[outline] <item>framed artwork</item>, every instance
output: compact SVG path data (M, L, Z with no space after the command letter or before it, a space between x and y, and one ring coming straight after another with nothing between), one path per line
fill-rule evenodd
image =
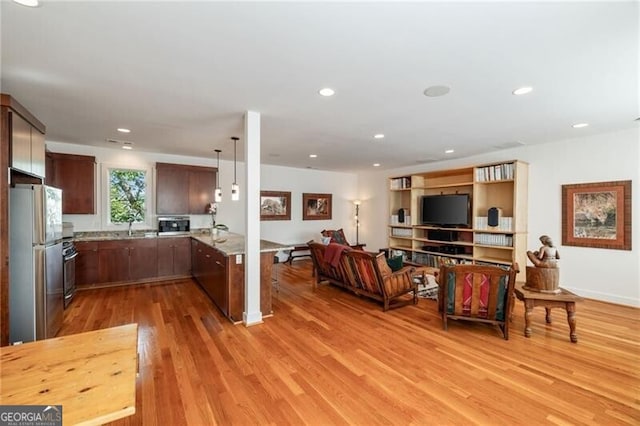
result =
M260 219L264 221L271 220L291 220L291 212L290 208L291 200L291 192L275 191L261 191L260 196Z
M330 220L332 217L332 194L303 193L303 220Z
M566 245L599 248L627 250L631 250L631 180L608 182L562 185L562 244Z

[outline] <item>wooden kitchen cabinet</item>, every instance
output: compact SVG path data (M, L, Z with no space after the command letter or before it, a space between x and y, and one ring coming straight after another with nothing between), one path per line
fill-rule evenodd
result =
M191 244L192 252L192 272L193 276L210 298L227 317L229 313L227 278L227 258L224 254L212 247L197 241L194 239Z
M158 277L173 276L187 276L191 274L192 265L191 238L187 237L163 237L158 239L157 245L158 253L157 260Z
M24 119L17 114L11 114L11 167L18 170L30 173L31 171L31 125Z
M109 241L102 241L98 242L98 283L102 284L107 283L129 281L129 248L128 241L122 240L111 240Z
M76 258L75 269L76 285L81 286L91 285L98 282L98 242L77 242L74 244L78 254Z
M227 262L228 258L214 248L210 248L211 259L210 262L210 274L209 293L214 302L223 313L227 317L229 314L227 276Z
M202 214L207 213L206 208L209 203L213 202L213 190L216 185L217 168L213 168L164 163L156 163L156 209L158 214Z
M189 209L189 195L188 191L189 183L189 170L185 167L174 167L173 165L162 163L156 163L156 209L158 214L186 214Z
M153 278L157 276L158 262L157 239L153 238L151 239L139 239L127 240L129 244L129 280L141 280L147 278Z
M45 177L45 135L29 123L25 118L14 112L10 113L11 129L11 168L39 177Z
M208 213L207 207L213 200L213 191L216 186L216 170L211 168L198 167L189 169L189 193L188 191L189 199L189 214L204 214Z
M63 190L63 214L95 214L95 157L91 156L64 154L47 152L45 162L48 168L46 172L47 178L47 184L59 188Z
M97 282L102 284L107 283L133 281L137 281L149 278L155 278L157 275L157 243L156 239L129 239L125 240L111 240L98 242L98 278Z

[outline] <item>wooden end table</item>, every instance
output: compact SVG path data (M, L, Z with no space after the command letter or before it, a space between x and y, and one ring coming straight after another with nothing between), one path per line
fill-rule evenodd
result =
M525 310L525 328L524 333L527 338L532 335L531 318L533 308L537 306L543 306L546 311L546 323L552 324L551 313L551 308L562 308L566 310L568 323L570 328L570 339L572 343L577 343L578 339L576 333L575 302L583 300L582 298L567 290L563 289L557 294L553 294L531 291L524 289L525 283L517 282L515 285L515 296L520 300L524 302Z

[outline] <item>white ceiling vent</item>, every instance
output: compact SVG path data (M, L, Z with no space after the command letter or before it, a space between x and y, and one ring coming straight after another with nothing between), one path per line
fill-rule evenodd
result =
M498 145L494 145L492 146L496 149L504 149L513 148L526 145L526 143L521 141L509 141L511 142L506 142Z

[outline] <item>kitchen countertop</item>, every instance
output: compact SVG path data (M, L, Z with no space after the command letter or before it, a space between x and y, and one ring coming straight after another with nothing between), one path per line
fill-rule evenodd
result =
M244 245L244 235L237 234L229 232L224 232L218 237L219 241L214 241L211 235L192 235L193 238L203 243L215 248L221 252L226 256L246 253L245 252ZM276 252L282 250L288 250L293 249L293 246L278 243L265 240L260 240L260 252Z
M130 237L127 231L104 231L82 232L76 232L73 237L73 240L77 242L86 241L122 240L131 239L159 238L180 237L185 237L209 235L209 231L205 229L199 229L188 233L177 235L158 235L157 231L150 230L142 231L134 231Z
M101 425L134 414L136 403L136 389L138 324L127 325L0 348L1 369L0 374L1 383L0 400L3 405L62 405L63 424Z
M94 241L119 240L157 238L182 237L191 237L222 252L226 256L240 254L244 254L244 235L228 232L221 232L216 241L214 241L208 229L198 229L186 234L178 235L158 235L157 232L149 231L136 231L130 237L126 231L112 231L80 232L75 234L73 240L77 242ZM276 252L282 250L290 250L294 247L266 240L260 240L260 252Z

